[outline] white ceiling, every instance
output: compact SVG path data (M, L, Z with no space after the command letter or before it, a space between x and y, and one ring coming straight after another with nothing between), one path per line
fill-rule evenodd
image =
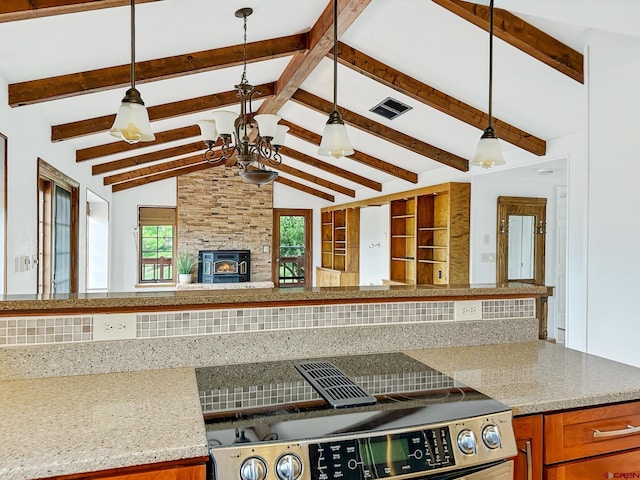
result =
M488 80L488 33L428 0L373 0L342 37L341 41L423 82L486 112ZM328 0L272 0L264 3L253 0L166 0L136 5L136 60L140 61L228 46L242 44L242 21L233 15L238 8L252 6L254 13L248 20L248 42L308 32L325 8ZM129 6L96 10L0 24L0 75L8 84L129 63ZM586 113L585 86L496 38L494 58L494 116L547 141L582 130ZM340 65L338 103L350 110L464 158L471 159L481 131L437 111ZM640 15L640 2L629 0L537 0L496 0L495 7L507 9L582 53L588 29L597 28L638 35L637 19ZM240 78L241 66L138 85L147 107L233 89ZM27 109L54 125L111 114L116 112L125 89L121 88L17 108ZM349 131L355 149L421 174L448 167L351 127ZM320 135L327 117L290 101L279 112L286 119ZM302 88L331 102L332 98L332 62L326 57L304 82ZM289 62L290 57L248 64L247 77L253 85L276 81ZM368 110L389 95L415 107L411 111L390 122ZM340 166L385 184L397 178L347 159L340 159ZM376 192L287 158L287 164L373 196ZM202 114L185 116L153 123L154 132L193 124ZM66 141L76 149L114 141L106 132ZM504 158L518 162L547 161L503 142ZM314 157L317 147L289 135L286 145ZM169 146L165 144L160 147L148 146L142 152ZM115 158L94 159L94 164ZM309 183L291 176L304 185Z

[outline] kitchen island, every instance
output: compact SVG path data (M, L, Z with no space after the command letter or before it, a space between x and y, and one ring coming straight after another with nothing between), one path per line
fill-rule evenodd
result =
M38 378L0 381L0 420L3 426L0 448L0 477L4 480L20 480L151 463L200 458L206 454L206 440L193 368L181 368L70 377ZM538 413L640 399L640 369L541 341L532 342L414 350L405 353L510 406L516 415Z

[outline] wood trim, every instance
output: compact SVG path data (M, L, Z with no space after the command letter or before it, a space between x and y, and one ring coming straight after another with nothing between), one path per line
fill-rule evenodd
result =
M338 107L345 123L384 140L451 167L465 172L469 170L469 161L463 158L426 143L351 111ZM303 90L299 90L291 97L294 101L326 115L333 109L332 103Z
M343 43L339 43L338 54L340 63L365 76L439 111L455 118L479 129L484 130L488 122L488 115L484 112L399 71ZM494 117L493 125L500 138L527 151L539 156L545 155L547 142ZM333 58L332 52L328 55Z
M377 191L382 191L382 186L380 183L338 167L330 163L322 161L286 146L282 146L280 152L282 155L335 175L339 176L345 179L359 184Z
M66 0L62 1L48 0L32 1L34 0L14 0L8 1L6 0L0 3L0 23L24 20L56 15L74 13L121 6L129 6L130 0ZM159 0L136 0L136 4L154 2Z
M203 112L214 109L238 104L237 90L232 90L181 101L148 107L149 118L151 122L167 119L189 114ZM113 114L52 126L51 131L51 141L54 142L76 138L109 130L113 124L116 114ZM253 98L261 98L273 95L274 84L263 84L255 87L255 93ZM144 144L147 146L155 144L152 142Z
M279 183L323 199L331 202L335 202L335 197L332 195L308 186L292 180L281 177L277 177L274 182Z
M276 95L272 98L265 101L259 109L260 113L277 113L286 103L318 65L326 54L333 48L333 2L330 1L309 32L309 48L307 52L295 54L277 81ZM338 36L343 35L369 4L372 0L337 0L338 4Z
M560 72L579 82L584 84L584 59L583 55L518 17L503 9L494 8L494 35L504 41ZM487 6L459 0L431 0L437 4L488 32L490 14Z
M6 295L7 291L7 274L8 270L7 266L8 256L7 242L8 238L7 234L8 226L7 220L8 216L8 177L7 173L8 165L8 139L5 135L0 133L0 137L2 138L4 143L3 148L3 192L3 225L4 229L3 234L3 251L2 253L5 267L3 270L3 288L2 293Z
M112 192L116 192L159 181L190 173L220 166L222 165L215 165L205 162L203 158L202 163L188 166L172 170L165 171L151 175L134 179L120 183L112 185Z
M15 107L113 89L127 87L130 81L130 64L116 66L11 84L9 86L9 105ZM141 84L153 81L174 78L241 65L243 61L243 44L209 50L190 53L140 62L136 62L136 83ZM247 59L249 63L284 57L306 51L308 43L308 34L304 33L251 43L247 43Z
M289 209L273 208L273 234L272 257L272 280L277 289L279 286L279 262L276 260L279 259L280 216L303 216L305 219L305 277L304 287L312 287L312 281L313 237L313 209Z
M367 166L412 183L418 183L418 174L403 168L379 159L365 153L355 150L354 154L349 156L348 159L356 161ZM288 133L296 137L318 146L320 146L321 136L311 131L305 129L298 125L281 118L280 124L288 126L290 129Z
M197 155L193 156L187 157L176 160L169 161L156 165L136 169L109 176L103 177L103 184L108 185L117 184L135 179L146 177L163 172L168 172L176 169L193 165L197 165L205 163L204 155Z

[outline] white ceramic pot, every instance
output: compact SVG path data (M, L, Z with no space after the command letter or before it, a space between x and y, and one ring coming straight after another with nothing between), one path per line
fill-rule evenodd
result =
M179 273L179 283L185 284L186 283L191 283L191 275L190 273L186 274Z

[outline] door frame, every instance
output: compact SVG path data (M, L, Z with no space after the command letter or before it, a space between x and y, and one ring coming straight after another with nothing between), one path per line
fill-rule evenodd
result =
M280 216L303 216L305 220L305 275L304 286L309 288L312 284L312 231L313 209L305 209L273 208L273 225L272 248L272 280L275 287L279 287L279 272L280 232Z

